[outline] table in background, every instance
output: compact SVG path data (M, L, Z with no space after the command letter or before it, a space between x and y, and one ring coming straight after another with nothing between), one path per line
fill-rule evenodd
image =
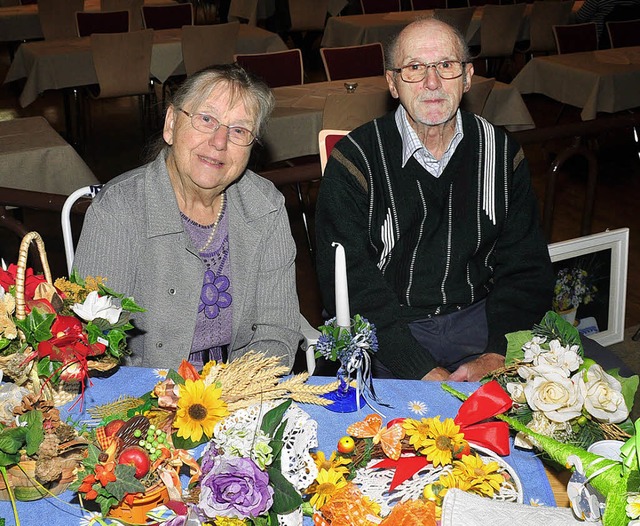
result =
M262 20L267 19L273 16L276 12L276 0L258 0L256 11L256 20ZM328 14L332 16L336 16L349 4L348 0L329 0L327 10ZM240 12L250 12L253 5L253 0L235 0L237 8Z
M640 46L635 47L620 48L542 57L535 57L527 63L512 82L523 94L532 93L540 93L560 102L582 108L581 116L582 120L594 120L598 112L612 113L640 107Z
M90 45L90 37L22 43L18 49L5 79L5 83L23 78L27 79L19 98L20 106L25 107L34 102L39 94L47 90L79 87L97 83ZM155 30L151 66L151 75L163 83L172 75L184 74L181 39L181 29ZM236 49L236 53L256 53L286 50L287 46L278 35L257 27L241 24Z
M0 42L16 42L25 40L42 39L43 37L38 15L38 8L37 4L28 4L24 5L7 7L0 7ZM85 0L84 10L89 11L100 11L100 0ZM145 0L144 4L151 5L173 4L176 0Z
M344 93L344 80L305 84L300 86L291 86L275 88L276 106L262 138L266 152L266 160L273 162L319 153L318 134L322 127L324 104L328 93ZM534 122L518 90L511 85L496 82L485 104L482 116L495 125L502 126L511 131L535 128ZM370 91L389 90L384 76L350 79L358 83L358 87L353 96L357 97L359 93ZM473 76L472 85L484 82L488 79L478 76Z
M409 11L333 17L328 19L321 44L322 47L336 47L366 44L376 42L385 43L418 17L428 17L433 16L434 10L423 10L419 11ZM475 11L466 35L466 40L469 45L480 45L480 26L483 10L483 6L478 6ZM532 4L527 4L524 17L521 25L518 40L529 40L529 18L532 8ZM574 13L583 4L583 0L577 0L573 8Z
M99 184L98 180L75 150L55 131L43 117L30 117L5 121L0 121L0 186L25 190L67 195L83 186Z
M375 387L383 402L390 403L393 407L378 407L385 415L385 421L397 417L421 417L410 410L412 405L424 404L426 416L455 417L461 402L443 391L439 383L431 382L392 380L375 380ZM152 369L122 367L113 375L108 378L97 378L92 380L93 384L85 393L85 408L110 402L122 395L139 396L151 390L158 380ZM555 502L543 465L534 453L512 449L512 454L503 458L520 476L524 491L524 502L528 504L533 501L545 505L554 506ZM77 526L82 513L77 505L69 504L73 498L72 492L65 492L56 499L45 499L28 503L17 502L18 510L22 524L29 525L41 524L43 516L47 518L47 526ZM334 450L340 437L344 435L349 424L362 419L372 411L368 406L355 413L340 414L332 412L322 407L302 404L302 408L318 423L318 435L319 449L328 454ZM0 502L0 516L7 518L7 526L11 526L13 516L9 502ZM81 423L88 418L87 412L80 413L79 404L69 413L73 420ZM477 388L479 384L459 383L451 385L468 395ZM312 377L309 382L317 384L329 383L332 378ZM304 524L311 524L311 518L305 518ZM67 418L63 411L62 418Z

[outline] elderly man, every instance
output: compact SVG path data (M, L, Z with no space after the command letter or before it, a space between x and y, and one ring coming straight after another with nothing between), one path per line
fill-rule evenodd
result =
M531 187L529 169L520 146L504 132L482 118L458 109L463 95L470 88L473 69L463 37L450 26L433 18L412 22L394 39L387 52L386 76L392 97L400 99L398 110L359 127L334 146L319 192L316 216L318 254L317 269L327 311L334 312L333 241L341 243L346 251L351 312L363 315L376 325L380 349L373 360L375 375L430 380L474 381L504 364L505 333L533 327L551 306L553 275L545 241L539 227L536 201Z

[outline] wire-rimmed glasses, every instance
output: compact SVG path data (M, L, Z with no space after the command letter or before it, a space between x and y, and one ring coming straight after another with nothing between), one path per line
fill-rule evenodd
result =
M457 60L443 60L438 62L428 63L414 63L403 66L399 68L393 68L392 71L400 74L403 81L410 83L421 82L427 75L428 69L433 67L440 78L448 80L454 79L463 75L466 62L462 62Z
M227 139L234 144L241 146L249 146L259 139L249 129L239 126L230 126L222 123L212 116L205 113L191 113L181 108L177 109L190 118L193 128L200 132L210 134L214 133L222 126L227 128Z

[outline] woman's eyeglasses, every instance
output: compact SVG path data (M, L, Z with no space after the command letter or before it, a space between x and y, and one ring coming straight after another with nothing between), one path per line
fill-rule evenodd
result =
M223 124L211 115L203 113L190 113L181 108L177 109L190 118L193 128L203 133L213 134L222 126L227 128L227 139L234 144L241 146L249 146L259 139L250 131L244 127L236 126L230 126Z

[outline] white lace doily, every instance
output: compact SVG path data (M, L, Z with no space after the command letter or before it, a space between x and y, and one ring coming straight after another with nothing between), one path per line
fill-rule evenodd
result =
M370 468L382 459L373 459L368 463L367 467L359 469L353 482L358 485L362 493L376 502L381 506L381 516L386 516L397 503L422 497L424 487L430 483L436 482L441 475L452 470L452 466L440 466L436 468L433 464L429 464L420 470L412 477L396 487L393 491L388 492L395 472L391 469ZM495 494L493 498L502 501L523 503L523 491L521 483L515 471L500 457L491 451L476 445L471 446L485 462L494 461L500 465L499 472L506 476L499 493Z

